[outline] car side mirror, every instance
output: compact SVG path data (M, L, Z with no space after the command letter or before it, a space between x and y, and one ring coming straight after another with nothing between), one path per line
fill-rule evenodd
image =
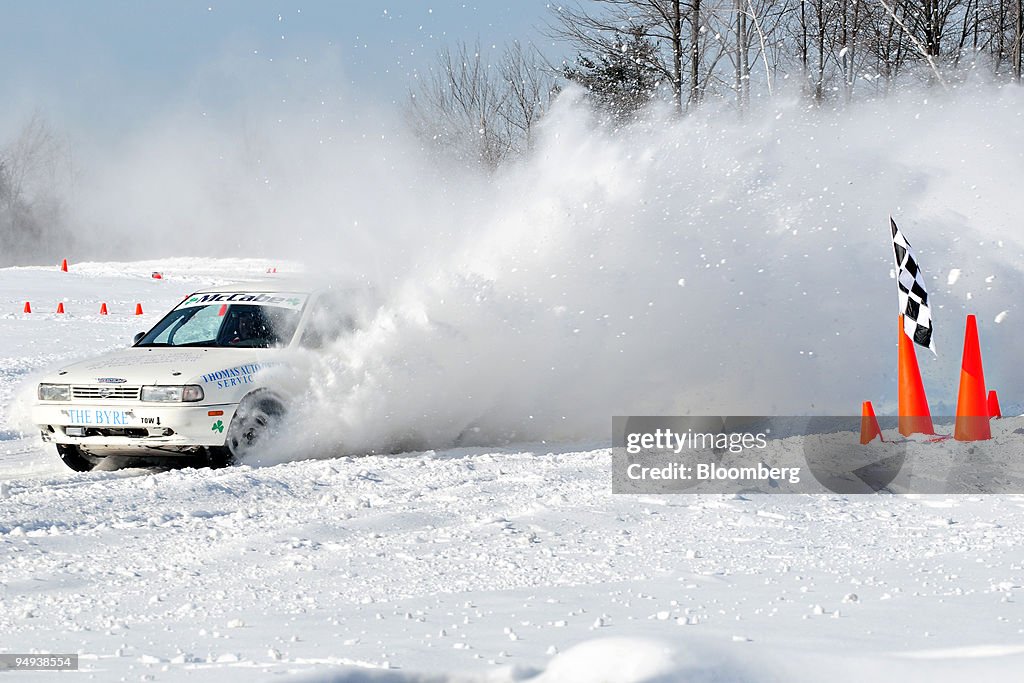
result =
M137 345L146 335L146 333L144 332L139 332L134 336L133 341L133 345Z

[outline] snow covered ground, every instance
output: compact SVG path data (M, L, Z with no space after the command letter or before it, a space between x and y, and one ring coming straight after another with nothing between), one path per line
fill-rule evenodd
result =
M78 652L83 676L90 680L347 681L474 680L503 681L898 681L1019 680L1024 651L1024 496L611 495L611 454L606 443L539 443L340 458L208 470L71 472L31 432L23 434L25 389L43 368L121 345L199 284L265 276L270 261L192 260L73 265L69 274L52 267L0 269L0 647L2 651ZM32 673L21 680L56 680L58 674ZM144 305L144 319L131 315L136 302ZM51 313L64 299L67 315ZM96 315L105 300L112 315ZM36 313L20 313L27 299Z

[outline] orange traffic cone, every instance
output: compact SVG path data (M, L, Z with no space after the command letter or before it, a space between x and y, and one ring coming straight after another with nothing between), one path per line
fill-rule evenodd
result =
M1002 418L1001 409L996 390L989 390L987 405L990 419L993 418Z
M862 405L861 431L860 442L863 445L868 443L877 436L884 442L880 426L874 412L871 401L864 401Z
M58 314L64 314L65 312L64 306L63 302L59 302L58 305L56 312Z
M101 315L108 315L108 309L107 305L104 301L101 305L99 313Z
M142 304L137 302L135 311L135 315L143 315L143 311Z
M904 317L900 314L899 320L898 369L898 395L899 431L904 437L915 433L928 434L935 434L913 342L904 331Z
M991 439L989 416L976 317L968 314L959 390L954 438L959 441L970 441Z
M32 313L30 302L26 301L24 305L23 311L26 315Z
M61 271L64 272L68 272L68 263L66 258L62 260L61 267Z

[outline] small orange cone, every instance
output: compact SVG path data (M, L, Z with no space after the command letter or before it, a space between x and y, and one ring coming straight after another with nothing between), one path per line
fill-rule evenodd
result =
M68 272L68 263L66 258L62 260L61 267L61 271L64 272Z
M1001 409L996 390L989 390L987 405L990 419L993 418L1002 418Z
M59 302L58 305L56 312L58 314L64 314L65 312L64 306L63 302Z
M142 304L137 302L135 311L135 315L143 315L143 311Z
M959 441L987 440L991 438L989 415L976 317L968 314L967 319L959 390L954 438Z
M107 305L104 301L101 305L99 313L101 315L108 315L108 309Z
M26 301L24 305L23 311L26 315L32 313L30 302Z
M862 405L861 432L860 441L862 445L869 443L877 436L880 440L884 442L884 438L879 424L870 401L865 401Z
M915 433L930 434L935 433L919 368L913 342L904 331L904 318L900 314L899 319L898 370L898 395L899 431L901 435L908 436Z

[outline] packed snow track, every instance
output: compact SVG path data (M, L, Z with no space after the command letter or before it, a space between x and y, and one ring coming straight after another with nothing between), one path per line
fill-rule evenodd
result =
M125 344L144 325L128 313L140 300L149 315L159 315L195 285L266 271L268 262L82 264L72 294L54 268L0 270L2 410L0 414L0 647L6 652L78 653L81 677L89 680L522 681L901 681L1018 680L1024 661L1024 496L612 496L609 452L602 442L457 449L207 469L70 472L23 424L24 385L48 366ZM38 672L23 680L66 680L66 674ZM104 318L94 314L101 300L120 312ZM40 313L19 313L29 295ZM68 315L50 313L65 295ZM149 279L152 270L165 271L162 282Z

